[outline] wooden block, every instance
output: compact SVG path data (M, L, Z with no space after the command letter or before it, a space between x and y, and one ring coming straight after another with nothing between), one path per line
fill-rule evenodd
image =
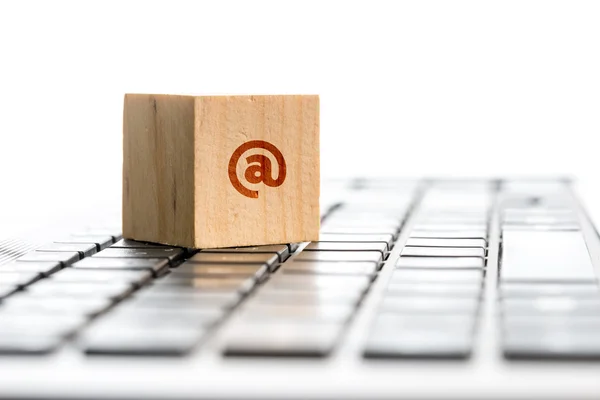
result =
M211 248L296 242L319 240L319 97L314 95L241 96L188 96L137 94L126 94L124 102L123 148L123 236L131 239L198 248Z

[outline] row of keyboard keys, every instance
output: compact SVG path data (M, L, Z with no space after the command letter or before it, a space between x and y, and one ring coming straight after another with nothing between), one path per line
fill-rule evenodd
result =
M194 255L185 262L171 269L167 275L141 291L87 331L82 339L82 346L88 354L122 354L183 355L195 348L217 323L223 320L229 312L239 304L247 294L289 255L289 247L285 245L277 245L228 249L204 250ZM120 244L130 250L136 249L146 251L152 256L157 256L156 250L162 250L150 244L138 247L131 241Z
M600 341L596 335L600 322L600 293L593 265L582 233L579 226L577 214L561 191L546 195L535 195L535 202L527 201L531 194L507 193L501 212L502 234L502 260L500 272L499 300L503 350L505 357L512 359L600 359Z
M366 207L348 206L343 205L331 211L325 219L319 241L310 243L300 252L287 262L249 299L240 307L226 333L224 354L231 356L277 356L326 357L334 348L365 293L393 246L393 242L403 222L406 211L402 209L391 209L381 212Z
M443 195L450 198L440 204L428 194L424 197L422 206L415 218L413 229L397 262L370 332L364 351L365 358L464 358L470 356L481 300L486 255L490 197L483 192L481 203L461 205L463 194L436 190L435 196Z

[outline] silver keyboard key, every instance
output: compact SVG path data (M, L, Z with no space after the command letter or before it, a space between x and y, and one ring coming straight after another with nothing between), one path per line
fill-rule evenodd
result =
M396 266L398 268L421 268L425 269L429 268L436 269L459 269L478 268L482 268L485 266L485 262L482 258L474 257L413 257L403 256L398 259Z
M300 262L290 262L282 265L280 269L280 273L289 274L318 274L341 275L362 275L373 276L377 271L377 264L372 262L315 262L304 261Z

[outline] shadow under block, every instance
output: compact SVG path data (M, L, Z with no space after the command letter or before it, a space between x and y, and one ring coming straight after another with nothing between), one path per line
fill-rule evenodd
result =
M298 242L318 240L320 219L319 208L319 97L315 95L231 96L187 96L140 94L126 94L124 101L123 152L123 233L126 238L196 248L208 248Z

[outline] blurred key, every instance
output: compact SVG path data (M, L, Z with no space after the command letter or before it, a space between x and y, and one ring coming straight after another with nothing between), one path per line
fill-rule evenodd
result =
M583 235L579 232L562 232L504 231L503 236L503 251L502 255L501 282L539 282L554 283L583 282L596 283L596 277Z
M125 258L121 259L117 258L105 258L89 257L91 258L86 258L72 265L73 268L80 269L109 270L144 270L151 271L156 276L160 276L168 271L168 259L138 258Z
M393 235L389 234L364 234L362 235L358 234L354 235L334 234L320 233L318 242L323 243L333 242L334 243L350 243L354 242L373 243L385 243L388 251L390 250L393 244Z
M125 282L113 282L104 284L98 283L75 283L55 282L48 280L32 285L27 289L27 293L34 295L52 296L95 297L102 297L120 300L133 292L133 286Z
M250 300L244 306L240 313L239 317L248 321L262 321L266 320L281 321L305 321L310 322L323 321L339 323L343 323L351 317L354 307L351 305L325 303L314 305L280 304L266 304L262 302L255 302Z
M407 240L406 245L408 247L447 247L454 248L473 247L486 248L487 246L485 239L465 239L447 238L443 239L433 238L414 238L412 237Z
M34 312L42 314L66 314L95 315L108 309L113 303L110 299L98 297L82 297L76 298L58 295L46 296L29 296L27 292L13 296L6 301L3 306L6 311L26 314L30 312Z
M596 360L600 359L600 338L596 332L556 331L551 330L543 332L536 332L536 334L518 333L513 334L509 333L504 333L503 344L503 348L505 357L515 359L549 359Z
M322 226L320 232L326 234L332 234L355 235L373 234L380 235L380 234L387 235L392 235L395 239L397 236L398 229L394 227L379 228L357 227L342 227Z
M563 297L553 296L553 297L523 298L507 298L502 300L501 305L503 312L508 315L531 315L558 314L581 315L600 315L600 297L590 298L574 298L565 296Z
M387 244L382 242L311 242L308 246L304 248L304 251L379 251L383 257L387 252Z
M252 297L252 301L267 304L287 304L308 305L331 304L339 304L356 305L360 300L363 294L359 291L325 290L308 290L304 291L298 290L286 290L267 285L262 288Z
M65 266L71 265L80 259L80 256L78 252L40 252L34 251L26 254L17 259L17 262L46 262L50 261L59 262Z
M467 248L431 247L405 247L402 251L402 256L419 257L476 257L485 258L485 250L482 248Z
M501 284L499 288L501 296L505 298L529 298L545 296L558 296L581 297L596 297L600 296L600 289L596 283L573 283L569 284L551 283L523 283L511 282Z
M364 352L364 356L368 358L408 358L463 359L470 356L472 345L472 335L468 334L449 334L445 332L437 330L422 330L406 328L393 332L372 332L367 342Z
M140 355L163 356L183 356L192 350L206 333L204 329L176 329L163 326L161 327L148 328L92 329L84 335L80 341L80 345L87 354L94 355Z
M349 291L363 291L367 289L371 281L371 277L361 276L339 276L317 275L293 275L275 274L266 285L277 288L289 290L333 290L333 289Z
M224 353L228 356L253 356L258 357L262 356L271 357L275 356L292 357L323 357L328 355L333 349L341 332L341 327L337 324L316 324L282 323L268 322L270 323L257 323L239 324L233 327L228 336L225 344Z
M192 308L231 308L238 304L242 296L237 292L204 292L196 291L192 292L188 291L156 291L151 288L136 294L134 298L130 300L129 304L133 304L136 307L173 308L181 309Z
M483 279L483 270L434 270L418 269L420 270L410 269L396 269L392 275L390 283L420 282L423 283L429 282L440 283L481 283Z
M423 331L442 331L451 334L470 335L474 333L477 317L476 315L460 313L445 314L400 314L389 312L381 312L376 317L372 328L374 332L392 334L403 329L407 329Z
M0 272L0 284L5 285L12 285L18 287L24 287L33 283L43 277L41 273L37 272Z
M17 334L25 335L38 333L43 335L54 336L66 336L71 334L83 325L88 320L84 315L68 314L62 315L28 312L30 313L14 312L10 312L10 310L2 310L0 313L0 336L4 335Z
M178 276L172 273L165 277L155 281L152 290L175 291L189 290L204 291L238 291L246 293L252 290L256 284L255 277L231 276L224 277L212 276Z
M478 230L446 231L415 230L410 232L410 238L436 238L440 239L444 238L449 239L478 239L487 240L487 234L485 230Z
M398 313L419 313L450 314L455 313L462 314L473 314L477 311L479 304L479 299L475 297L468 298L448 297L412 296L386 296L381 303L380 309L386 311Z
M113 242L112 236L100 235L94 235L82 234L84 235L72 236L55 242L55 243L72 244L91 244L95 245L98 251L102 250L110 246Z
M49 243L35 250L37 251L52 252L78 252L81 258L87 257L92 255L96 253L97 249L95 244L87 243Z
M135 270L92 270L72 268L62 270L58 273L53 275L50 280L54 282L68 282L91 283L100 283L123 282L131 283L139 287L150 281L152 278L152 273L145 270L133 271Z
M318 274L341 275L364 275L373 276L377 271L377 264L372 262L318 262L303 261L301 262L289 262L281 266L281 273L288 274Z
M61 263L57 262L32 262L13 262L8 264L0 265L0 272L36 272L40 273L45 276L48 276L62 269Z
M95 258L147 258L156 259L165 258L172 262L179 260L184 257L184 250L179 248L145 248L141 249L133 248L114 248L110 247L94 255Z
M396 263L396 268L423 268L452 269L484 268L485 262L482 258L474 257L415 257L401 256Z
M219 308L187 308L183 309L169 308L164 308L140 307L133 303L128 302L116 307L114 311L105 317L101 319L99 323L106 328L110 327L115 330L126 329L155 329L162 326L167 326L171 328L192 329L196 329L205 328L213 325L224 316L224 311Z
M235 275L253 277L260 281L268 274L268 266L265 264L213 264L207 264L187 263L187 262L172 270L173 274L178 276L189 275L193 276L198 275L225 276Z
M383 261L382 254L377 251L304 251L292 258L294 262L301 261L327 261L350 262L371 262L380 263Z
M200 252L191 257L187 262L190 263L207 263L211 264L216 263L222 263L229 264L233 263L248 264L267 264L272 272L279 261L278 255L270 253L224 253L214 253Z
M27 335L19 334L0 334L0 354L8 355L27 354L46 354L51 352L58 348L62 340L60 336L44 335L31 334Z
M463 224L427 223L417 223L413 228L414 231L426 231L433 232L456 231L460 232L469 231L487 231L487 223L477 224L471 224L467 223Z
M262 246L240 247L231 248L211 249L205 249L201 252L212 253L265 253L269 254L274 253L278 255L279 262L285 261L288 257L290 253L290 250L288 246L284 244L280 245L268 245Z
M417 283L413 282L405 283L401 283L391 282L387 288L387 296L423 296L446 297L467 297L472 298L480 296L482 291L482 285L480 282L462 283Z

